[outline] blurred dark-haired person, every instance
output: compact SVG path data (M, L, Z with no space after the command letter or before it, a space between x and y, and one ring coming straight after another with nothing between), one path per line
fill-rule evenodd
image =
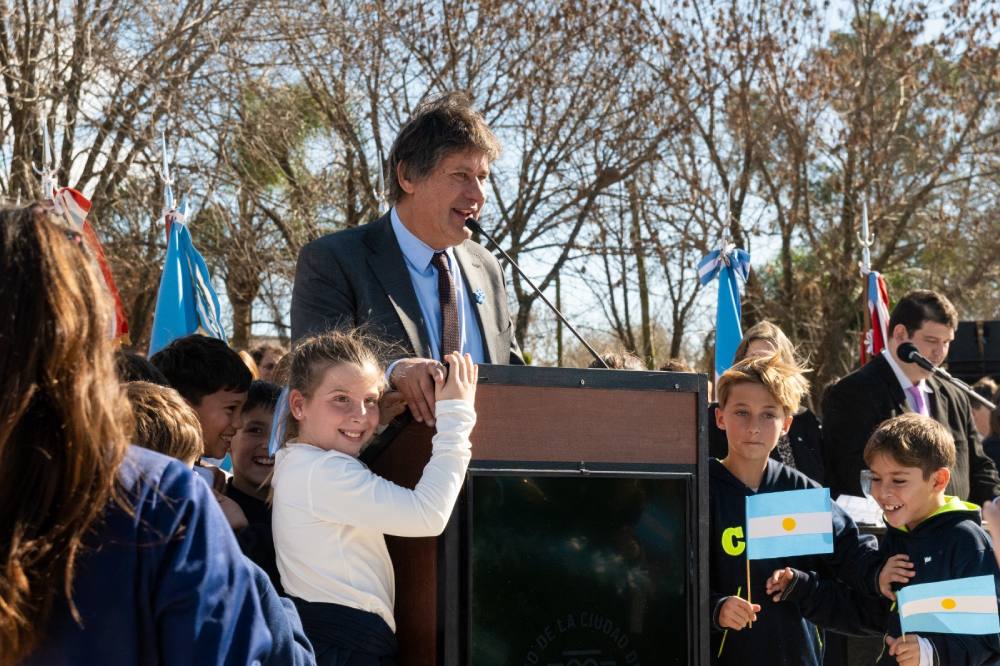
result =
M116 370L120 381L124 383L131 382L147 382L163 386L169 386L169 381L147 358L135 352L119 349L115 353Z
M270 382L274 382L274 372L277 365L281 358L287 354L287 349L281 346L273 344L261 344L249 352L259 371L259 379Z
M113 313L99 270L77 231L58 223L42 205L0 210L0 321L17 322L0 335L0 536L0 663L47 666L59 664L251 664L269 660L273 637L264 619L254 577L206 486L180 461L128 444L132 423L129 406L117 377L108 324Z
M989 424L988 431L983 441L983 445L984 453L990 457L996 464L1000 465L1000 406L989 413ZM992 401L996 404L1000 399L1000 390L993 396Z
M398 133L389 154L387 180L390 211L375 222L322 237L304 246L299 254L291 304L292 340L334 329L362 329L401 350L387 371L390 387L400 392L416 421L434 426L434 377L447 353L469 353L475 363L523 364L510 319L503 274L495 257L472 239L464 220L480 217L486 200L491 164L500 155L500 142L463 93L449 93L422 103Z
M915 289L901 298L892 310L888 324L889 339L885 350L862 367L846 376L827 391L823 401L824 449L828 483L833 494L861 495L860 472L866 468L863 456L865 445L877 426L886 420L910 412L930 417L947 427L955 440L956 460L947 489L947 494L981 505L1000 494L1000 479L993 461L985 455L973 421L969 398L960 390L938 379L918 365L901 361L897 353L898 346L906 342L912 342L921 354L937 366L944 362L958 325L958 313L947 298L933 291Z
M990 427L991 411L988 407L977 401L970 401L973 412L973 420L977 431L982 438L986 438L990 433ZM982 378L973 384L971 388L980 396L996 404L996 398L999 388L996 382L991 378L987 376Z

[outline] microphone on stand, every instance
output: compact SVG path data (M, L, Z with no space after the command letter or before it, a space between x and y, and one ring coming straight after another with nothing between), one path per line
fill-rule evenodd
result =
M470 216L465 221L465 226L472 231L485 237L504 258L520 275L547 306L587 349L604 368L611 369L598 353L565 317L547 298L519 266L478 223L474 217Z
M897 348L896 353L899 359L904 362L915 364L926 370L936 374L935 370L939 370L950 378L950 375L945 371L936 367L929 359L920 354L916 346L911 342L903 342Z
M967 384L963 381L954 377L944 369L934 365L930 360L923 356L912 342L903 342L897 347L896 355L902 362L915 364L943 380L955 386L965 392L969 397L973 398L991 410L996 409L996 405L978 394Z

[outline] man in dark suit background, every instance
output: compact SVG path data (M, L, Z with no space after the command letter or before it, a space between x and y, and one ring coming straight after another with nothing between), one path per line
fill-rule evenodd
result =
M512 328L502 271L495 257L472 240L464 219L480 216L485 201L490 165L499 155L500 145L480 114L473 110L464 94L450 93L421 105L399 133L390 152L388 168L388 198L393 207L388 214L366 225L330 234L309 243L300 250L293 290L291 318L293 340L337 327L361 327L401 349L388 372L391 385L401 393L415 418L433 426L434 390L432 376L444 355L453 351L469 352L476 363L523 363Z
M862 495L859 474L866 467L862 455L867 440L880 422L905 412L917 412L933 418L948 427L955 439L957 459L946 493L981 504L1000 494L1000 482L995 465L984 453L974 425L969 399L958 389L937 379L917 364L900 362L896 352L902 342L912 342L922 354L937 366L944 362L958 323L958 312L944 296L928 290L916 290L905 295L895 306L889 319L887 349L864 366L845 377L829 390L823 402L824 451L828 482L833 494Z

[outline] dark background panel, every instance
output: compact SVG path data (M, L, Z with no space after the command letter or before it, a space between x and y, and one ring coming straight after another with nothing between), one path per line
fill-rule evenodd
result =
M953 375L970 384L985 376L1000 380L1000 321L961 321L957 330L955 339L951 345L946 363L948 371Z

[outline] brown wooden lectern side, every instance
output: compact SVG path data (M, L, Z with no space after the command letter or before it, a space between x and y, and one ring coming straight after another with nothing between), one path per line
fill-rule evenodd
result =
M477 423L472 435L473 467L479 462L530 461L541 463L568 463L584 467L595 464L668 466L691 470L697 481L694 523L699 554L707 551L707 479L705 466L698 463L707 459L705 424L707 384L703 375L650 372L565 369L483 365L476 397ZM432 666L445 663L463 663L453 648L446 650L445 599L454 599L458 572L445 572L440 548L445 538L386 538L396 573L396 616L402 666ZM413 421L369 461L374 471L404 486L413 488L430 456L432 429ZM694 573L699 598L707 599L707 569ZM707 629L699 633L697 653L706 655L696 660L707 663ZM697 557L703 567L706 559Z

